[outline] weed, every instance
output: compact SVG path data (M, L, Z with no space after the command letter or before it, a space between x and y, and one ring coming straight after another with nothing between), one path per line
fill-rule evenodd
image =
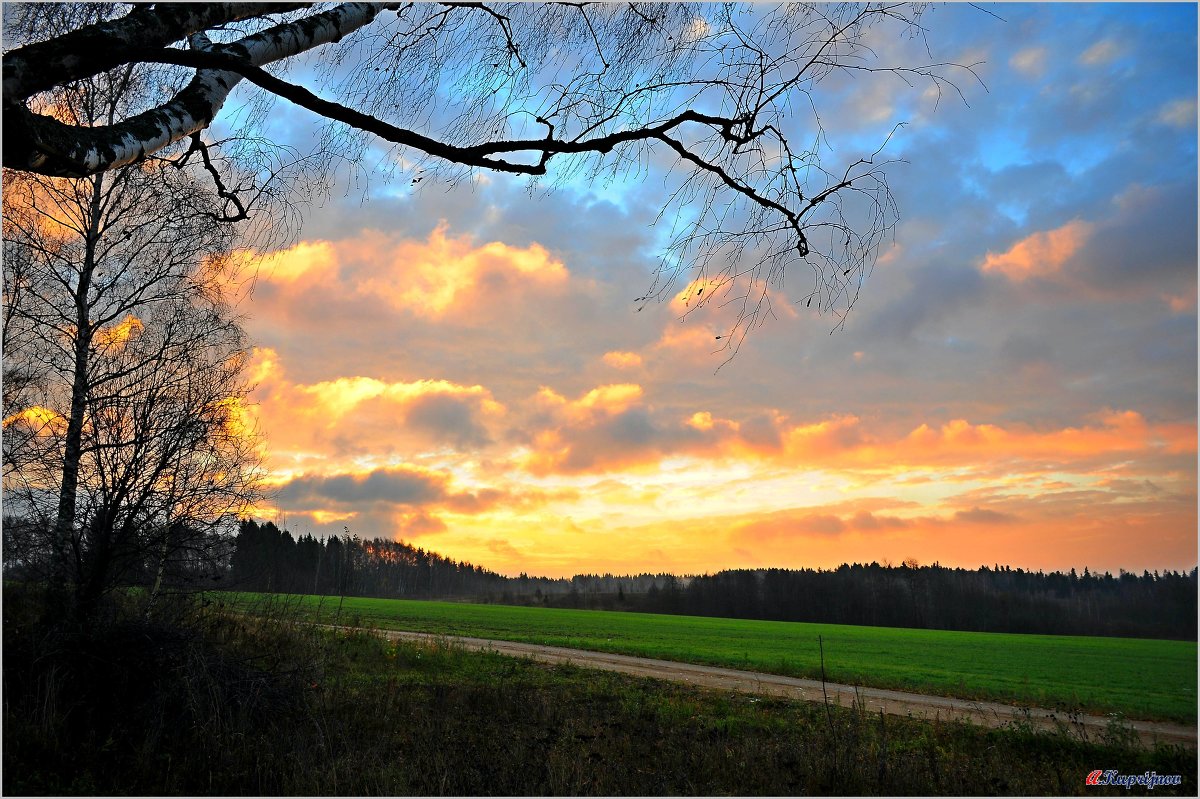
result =
M1122 713L1115 712L1107 714L1108 719L1100 740L1103 745L1119 749L1134 746L1138 743L1138 733L1128 722Z

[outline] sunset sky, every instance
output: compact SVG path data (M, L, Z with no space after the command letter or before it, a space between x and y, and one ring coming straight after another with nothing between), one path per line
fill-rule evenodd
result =
M660 174L594 188L571 182L548 193L496 174L457 186L379 180L308 211L298 244L262 262L252 296L242 305L257 348L251 370L272 492L261 513L300 533L394 537L507 574L700 572L739 567L820 567L908 558L970 568L997 563L1036 569L1190 569L1197 561L1197 82L1195 5L1003 5L990 7L1003 21L966 6L935 7L924 19L934 60L973 63L986 86L962 80L967 103L894 81L852 81L817 99L836 163L871 153L896 122L907 122L886 151L905 162L888 171L902 219L844 326L795 302L804 275L775 294L775 313L728 364L715 339L729 320L715 307L681 320L681 300L635 307L651 281L662 237L652 224L665 196ZM307 112L280 105L277 126L300 137L313 123Z

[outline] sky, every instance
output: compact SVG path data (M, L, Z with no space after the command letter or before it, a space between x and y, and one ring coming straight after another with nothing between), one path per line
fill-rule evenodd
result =
M1197 562L1197 46L1195 5L988 5L1003 20L967 6L935 6L924 18L934 59L974 64L982 82L960 80L965 99L895 82L841 81L817 98L834 162L867 154L901 121L886 153L903 161L888 172L901 217L846 322L798 303L802 274L775 293L774 313L729 362L714 339L728 324L719 307L686 316L681 294L636 310L658 262L664 184L655 169L599 186L569 180L549 192L494 173L457 184L377 180L308 209L297 242L276 254L251 253L260 272L243 309L254 342L252 416L262 435L270 492L258 512L297 533L392 537L507 574L710 572L725 568L814 567L866 562L1093 570L1191 569ZM276 128L301 139L314 123L305 111L277 107ZM914 41L876 41L878 48L913 48Z

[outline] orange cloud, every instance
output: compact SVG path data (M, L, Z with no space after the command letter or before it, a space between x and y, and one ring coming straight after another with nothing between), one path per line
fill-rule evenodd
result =
M452 307L475 306L489 302L489 295L502 296L514 289L525 290L530 286L557 286L566 282L568 273L564 265L536 243L526 248L516 248L500 242L492 242L476 247L470 236L448 237L448 223L442 221L425 242L397 240L387 234L371 231L342 245L348 257L367 262L383 258L385 268L373 271L358 283L358 292L386 297L395 305L428 317L443 317Z
M670 300L670 308L676 315L682 315L703 303L715 293L728 289L733 285L733 280L726 276L720 276L716 278L703 278L691 281Z
M1120 562L1134 568L1157 568L1194 559L1195 489L1189 471L1195 452L1195 427L1153 424L1133 411L1110 412L1086 426L1039 430L956 420L887 436L854 415L797 424L778 414L733 421L704 410L679 418L646 405L639 386L602 386L570 399L544 387L530 404L546 424L497 461L553 483L549 492L531 487L509 468L497 467L492 486L481 485L480 474L414 466L307 475L289 481L288 513L331 525L344 520L358 530L408 535L437 534L439 549L498 568L564 575L586 568L636 572L648 563L685 572L742 566L833 566L845 561L903 560L971 566L998 561L1052 568ZM522 554L513 561L497 556L496 542L504 542ZM571 540L571 554L545 545L548 538ZM770 446L756 424L776 433L778 445ZM863 483L854 475L879 472L887 476ZM812 497L808 507L778 507ZM1152 548L1133 546L1134 541L1154 541Z
M493 536L508 525L537 529L547 503L576 501L579 495L571 489L544 490L516 487L497 487L481 484L478 480L462 479L451 470L430 468L408 463L378 468L325 471L298 474L276 482L271 492L272 507L264 509L268 515L285 516L302 530L310 525L326 532L340 533L344 527L367 537L409 538L455 530L488 530ZM454 552L461 558L461 549Z
M328 524L348 521L356 517L357 513L353 511L335 511L313 510L301 513L306 513L318 524Z
M304 474L286 481L275 490L276 498L290 501L294 507L306 510L317 508L360 508L377 503L412 507L445 502L456 495L450 490L451 476L443 472L411 465L404 465L387 468L330 474Z
M144 329L144 324L140 319L131 314L127 314L120 322L98 329L93 335L92 342L94 346L101 350L121 351L128 342L141 334ZM70 331L74 336L75 327L71 326Z
M234 438L245 440L254 439L256 432L256 421L254 415L243 399L239 397L227 397L217 403L217 408L224 420L224 427L226 434ZM260 438L256 443L259 453L265 452L265 443Z
M935 426L924 423L906 433L883 435L852 415L836 416L817 422L795 422L777 411L739 419L721 418L706 410L679 417L659 411L645 403L640 386L599 386L573 402L544 387L535 400L549 415L532 438L530 451L519 460L524 468L538 475L650 468L671 457L689 457L713 465L731 462L760 463L771 468L834 470L854 474L891 474L914 483L924 471L941 473L939 480L953 479L945 470L954 469L955 479L979 479L986 475L1039 473L1052 467L1091 473L1152 457L1173 457L1196 452L1197 433L1195 424L1152 424L1135 411L1115 411L1099 415L1092 425L1045 430L1003 426L957 419Z
M704 448L703 440L709 432L694 426L695 418L684 421L672 419L660 421L643 401L643 389L638 384L610 384L591 389L576 400L569 400L544 386L534 398L534 403L545 416L539 420L540 429L533 435L529 450L516 458L517 464L533 474L542 475L650 467L671 454L697 447Z
M504 414L504 406L492 399L491 393L479 385L465 386L442 380L423 379L411 382L387 382L368 377L357 376L340 378L308 385L297 386L296 390L311 398L316 411L324 415L333 423L340 421L342 417L355 411L367 401L380 398L397 405L405 405L431 395L479 398L481 407L489 414Z
M22 426L28 428L37 435L61 434L65 432L66 426L66 419L61 414L47 407L36 405L21 410L3 419L2 426L7 429L11 426Z
M282 368L278 354L274 349L267 347L254 347L251 353L246 373L249 383L253 386L269 380L282 378Z
M669 324L654 347L659 350L669 350L671 357L680 357L700 363L710 364L713 353L720 349L723 343L709 328L690 323L682 323L677 321Z
M858 418L850 415L831 418L817 423L793 425L784 434L785 450L792 459L810 462L821 462L827 460L835 460L844 453L857 450L866 440L866 435Z
M606 352L602 359L604 363L615 368L622 369L635 368L643 365L643 358L638 354L633 352L615 351Z
M516 460L522 468L542 477L553 473L573 474L627 470L642 472L656 468L667 458L688 457L712 464L747 458L760 460L777 456L782 449L786 418L777 413L758 413L739 420L721 418L706 410L680 415L676 410L660 411L645 401L642 388L634 383L598 386L572 401L544 386L534 398L534 404L542 414L537 421L539 430L531 436L530 449Z
M975 566L1038 553L1037 566L1118 563L1140 568L1133 541L1154 539L1153 553L1165 567L1194 557L1196 425L1158 422L1130 409L1104 411L1077 425L1046 427L952 419L889 430L881 421L849 414L803 419L770 408L731 413L718 406L657 405L654 390L635 382L606 383L564 393L547 384L521 401L496 399L490 387L443 380L392 380L355 375L302 384L288 379L273 351L258 350L251 365L272 450L267 462L279 487L278 511L328 533L346 526L363 535L436 535L438 551L498 568L557 574L586 570L641 570L648 563L685 572L744 565L827 566L850 560L891 559ZM1109 560L1092 560L1091 544ZM569 551L550 543L570 540Z
M509 410L481 385L467 386L444 380L388 381L362 376L342 377L310 384L292 382L281 366L274 350L259 347L250 362L249 373L255 386L253 414L269 445L269 466L279 474L288 475L316 470L331 471L378 466L440 452L478 450L490 445Z
M598 387L589 391L577 401L570 404L573 416L577 417L589 415L596 411L611 415L623 411L641 400L643 393L641 386L634 384L612 384Z
M536 242L526 247L514 247L498 241L477 245L469 235L450 236L448 223L442 221L425 240L408 239L392 233L367 228L339 241L306 241L274 254L242 254L258 274L260 301L276 307L374 301L429 319L440 320L452 315L469 318L498 306L509 304L518 296L561 292L571 276L564 264ZM297 303L302 296L308 303Z
M752 513L726 520L730 539L741 546L775 545L792 540L843 537L882 541L916 530L928 531L946 527L963 530L971 526L988 526L1014 523L1018 518L1011 514L976 506L967 510L951 511L944 508L919 506L913 509L880 513L880 506L898 505L873 498L857 500L806 508L793 508L763 513Z
M1101 424L1088 427L1071 427L1043 432L1025 429L1010 430L991 424L974 425L962 419L950 421L935 430L927 425L920 425L904 439L890 446L874 450L871 455L889 454L909 462L942 463L950 461L969 463L998 458L1028 460L1067 460L1097 456L1117 457L1159 451L1174 453L1194 452L1196 447L1196 425L1150 425L1138 412L1127 410L1104 414L1099 420Z
M1162 296L1162 300L1166 303L1172 313L1179 314L1188 312L1195 309L1197 300L1196 294L1192 293L1186 294L1166 294Z
M1056 272L1086 243L1093 229L1092 224L1079 220L1075 220L1053 230L1034 233L1013 245L1008 251L998 254L989 251L982 266L983 272L998 273L1012 280L1019 281L1035 276L1044 276Z
M530 451L516 458L522 467L534 474L545 475L560 471L579 460L580 435L587 436L597 429L607 427L613 420L640 403L643 391L637 384L613 384L594 388L575 400L570 400L547 387L542 387L534 398L534 404L547 415L542 428L534 434Z
M336 275L339 259L338 251L331 242L319 241L303 241L286 250L262 256L258 259L261 269L260 278L269 282L290 284L305 283L321 283ZM253 262L254 258L252 253L246 253L244 257Z

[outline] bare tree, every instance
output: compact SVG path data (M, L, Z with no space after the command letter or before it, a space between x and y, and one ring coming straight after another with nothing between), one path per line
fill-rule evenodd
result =
M4 177L4 345L5 349L4 482L6 512L19 511L25 523L6 530L5 558L17 556L25 568L43 567L60 609L88 610L116 584L153 571L157 590L169 564L200 554L216 540L212 532L237 518L256 496L257 474L253 434L241 422L247 343L228 299L228 287L236 282L235 262L226 257L235 233L206 167L152 158L77 179L6 170ZM129 63L120 69L75 81L42 99L55 114L83 127L110 124L132 104L156 93L145 69ZM44 27L103 11L102 7L58 8L59 14L40 17Z
M5 354L5 370L34 375L17 398L5 397L5 508L19 510L45 535L25 542L42 554L52 586L59 594L74 585L76 607L86 610L115 585L153 567L161 575L167 564L213 544L212 530L242 514L256 496L256 453L253 432L244 423L246 338L225 296L231 267L220 254L230 241L226 227L197 212L197 204L212 198L205 186L189 195L174 168L143 163L81 180L7 175L5 191L5 336L29 343Z
M328 120L320 147L328 165L339 158L359 163L368 146L391 148L383 161L415 183L428 178L455 180L480 169L559 180L649 173L656 159L674 160L674 184L665 190L662 219L671 220L672 236L659 276L644 299L666 297L678 275L692 276L690 306L733 302L741 310L723 340L732 349L770 309L769 289L797 264L811 270L812 284L795 296L804 306L845 315L897 218L880 149L830 166L817 101L819 84L834 76L866 73L952 89L954 73L971 75L971 65L886 63L870 45L869 32L893 27L898 35L921 36L921 7L897 3L781 6L735 5L444 2L440 3L347 3L333 6L298 3L154 4L7 52L3 62L4 166L49 175L89 176L139 161L212 125L236 85L245 80L261 90L233 123L245 140L276 98L284 98ZM36 98L63 85L138 62L187 67L169 97L107 124L80 125L37 110ZM217 188L229 201L257 185ZM284 77L290 73L318 86L316 92Z

